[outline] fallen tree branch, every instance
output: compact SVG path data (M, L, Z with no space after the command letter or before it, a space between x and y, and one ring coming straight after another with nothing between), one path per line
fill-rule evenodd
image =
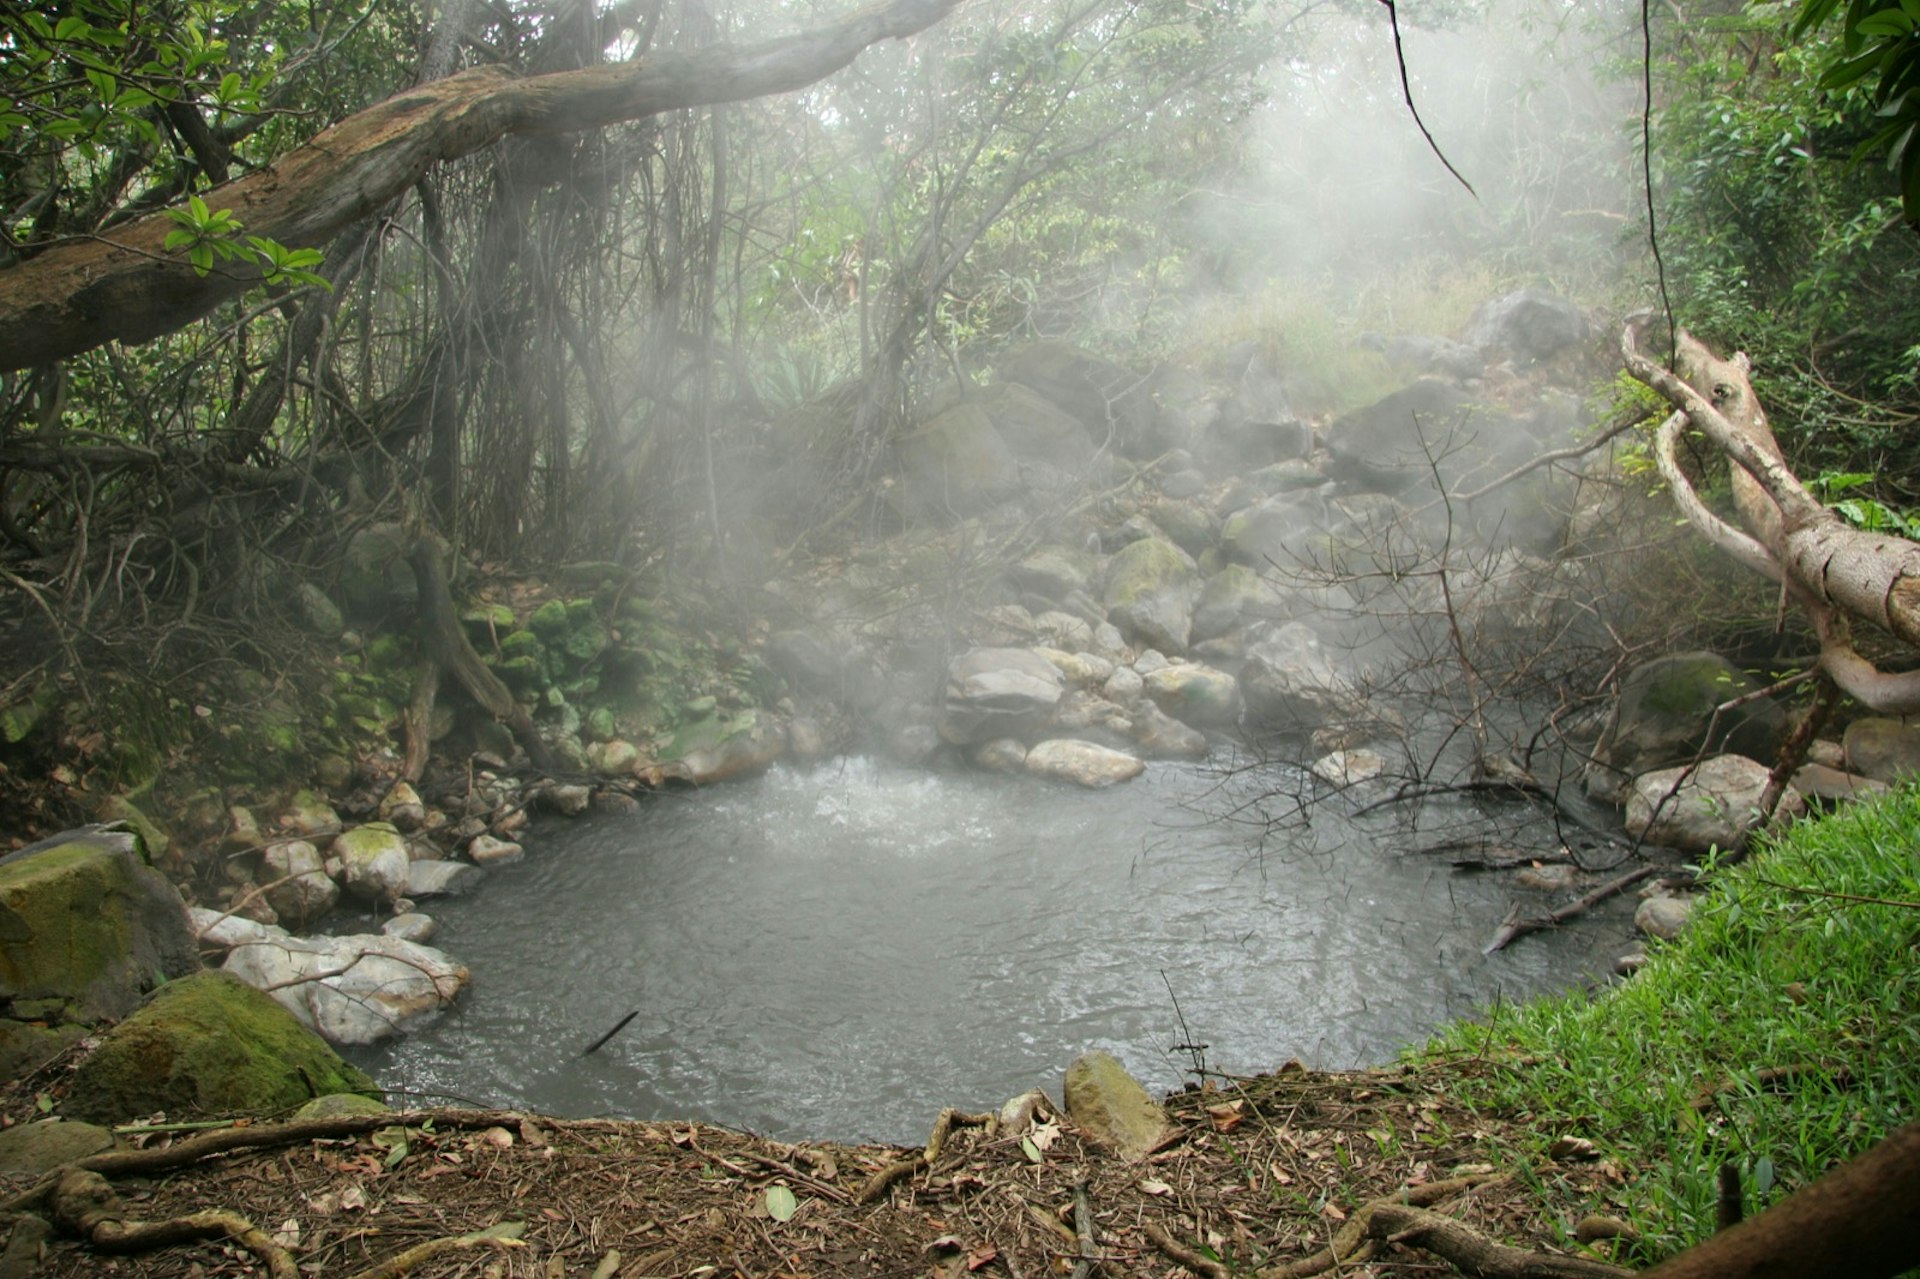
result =
M1575 901L1539 917L1519 918L1517 902L1494 936L1483 949L1483 954L1490 955L1504 948L1519 937L1558 926L1647 879L1675 869L1669 866L1647 865L1605 882Z
M972 1114L950 1107L942 1110L936 1121L926 1147L912 1156L886 1166L869 1178L854 1199L855 1204L865 1205L877 1201L896 1183L933 1164L938 1158L954 1127L986 1127L991 1131L997 1126L998 1116L990 1112Z
M245 1217L223 1209L206 1210L160 1221L144 1222L126 1220L120 1198L101 1174L72 1166L62 1170L50 1194L49 1205L56 1226L109 1254L141 1252L206 1238L225 1237L259 1256L272 1279L301 1279L292 1255Z
M1375 1207L1368 1230L1375 1239L1417 1247L1440 1256L1465 1273L1487 1279L1625 1279L1635 1273L1615 1266L1580 1258L1549 1255L1493 1242L1454 1218L1422 1208L1390 1202Z

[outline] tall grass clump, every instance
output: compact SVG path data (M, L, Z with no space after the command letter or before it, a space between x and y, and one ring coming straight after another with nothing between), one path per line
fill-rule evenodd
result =
M1502 1012L1489 1024L1458 1024L1418 1056L1482 1064L1462 1071L1461 1099L1524 1120L1527 1148L1507 1152L1526 1163L1544 1161L1548 1145L1563 1137L1585 1137L1621 1169L1621 1186L1604 1207L1626 1211L1656 1248L1673 1251L1713 1232L1716 1171L1727 1162L1743 1170L1751 1212L1860 1152L1893 1128L1920 1116L1920 785L1910 787L1778 835L1742 864L1706 873L1707 889L1683 938L1658 949L1637 976L1598 995L1571 995Z

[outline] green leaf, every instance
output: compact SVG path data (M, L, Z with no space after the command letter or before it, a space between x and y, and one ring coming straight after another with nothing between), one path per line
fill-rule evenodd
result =
M1021 1137L1021 1149L1029 1161L1037 1165L1045 1163L1045 1156L1036 1144L1029 1137Z
M783 1184L775 1184L768 1187L765 1196L765 1203L769 1216L779 1222L788 1222L798 1210L798 1202L792 1190Z
M61 19L52 32L52 38L63 41L88 39L92 33L92 27L85 18L77 15L71 15Z
M204 276L210 272L213 264L213 253L207 242L200 242L195 244L189 252L189 259L199 276Z

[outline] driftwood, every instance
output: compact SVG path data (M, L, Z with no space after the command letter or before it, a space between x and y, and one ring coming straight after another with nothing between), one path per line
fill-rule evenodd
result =
M1495 953L1525 934L1556 927L1645 880L1672 870L1668 866L1648 865L1614 878L1598 886L1577 900L1539 917L1520 918L1517 903L1483 950L1483 954Z
M1397 1202L1380 1205L1372 1215L1369 1230L1376 1239L1410 1245L1439 1255L1465 1273L1488 1279L1630 1279L1633 1271L1581 1258L1546 1254L1492 1242L1450 1216Z

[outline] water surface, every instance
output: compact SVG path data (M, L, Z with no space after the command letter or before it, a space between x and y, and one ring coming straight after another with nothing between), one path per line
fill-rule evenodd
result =
M1208 819L1247 801L1247 786L1312 792L1298 773L1269 769L1227 780L1208 765L1157 764L1128 784L1098 793L1018 778L918 772L853 758L704 791L657 796L632 816L543 823L528 837L526 862L492 873L476 897L432 903L442 946L472 968L474 983L458 1008L431 1028L363 1058L386 1086L559 1114L712 1120L783 1137L920 1143L941 1106L984 1108L1037 1085L1054 1090L1073 1055L1104 1046L1156 1088L1177 1087L1202 1044L1207 1068L1250 1074L1296 1057L1325 1068L1382 1062L1443 1019L1584 977L1621 949L1621 913L1486 958L1479 953L1513 897L1505 876L1460 876L1385 815L1352 820L1350 800L1312 807L1309 822L1266 831L1251 808L1235 823ZM594 1056L581 1050L634 1009L636 1018ZM1266 811L1292 815L1291 799L1274 799Z

